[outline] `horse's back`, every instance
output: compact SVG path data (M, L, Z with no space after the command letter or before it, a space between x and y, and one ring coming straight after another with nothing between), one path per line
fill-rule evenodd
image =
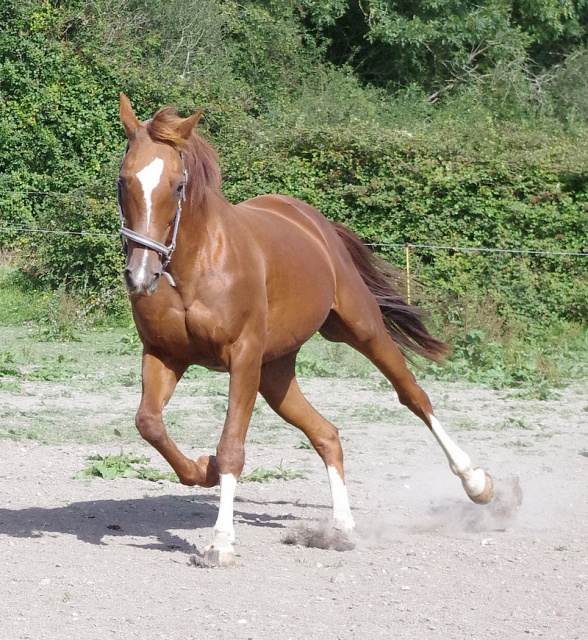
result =
M239 243L255 261L262 263L264 298L267 302L268 355L272 358L283 350L288 351L306 341L323 324L331 309L336 295L337 278L333 260L332 233L331 224L317 210L295 199L286 196L264 195L233 206L232 234L239 235Z
M279 269L287 274L279 285L284 292L283 284L292 277L303 283L303 296L292 296L299 314L301 308L308 308L310 304L320 305L324 318L320 324L321 328L327 320L332 324L333 314L364 325L372 332L381 325L381 314L374 296L366 284L346 243L335 225L320 212L309 204L292 197L280 195L263 195L244 202L239 206L244 214L249 215L258 232L262 228L267 232L271 228L269 245L277 249L275 255L280 265ZM354 243L363 246L361 240L347 230L345 235L355 238Z
M334 226L321 212L309 204L290 196L275 194L259 195L235 206L249 218L253 231L257 235L261 233L272 237L274 246L280 248L280 260L283 260L283 250L288 246L295 246L306 258L311 254L320 255L329 266L328 270L333 273L339 271L341 264L351 264L349 254Z
M235 206L244 211L261 214L265 224L274 224L279 225L279 221L282 220L291 224L295 224L308 231L316 231L320 233L329 232L331 225L328 219L318 210L309 204L294 197L278 194L267 194L257 196Z

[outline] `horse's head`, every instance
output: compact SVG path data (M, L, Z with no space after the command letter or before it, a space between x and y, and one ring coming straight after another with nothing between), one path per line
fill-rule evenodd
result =
M185 193L187 176L182 159L182 150L200 116L199 112L188 118L166 117L167 111L163 110L154 116L159 125L155 132L150 129L150 121L143 123L139 122L126 95L120 94L120 117L129 144L121 166L118 185L118 197L121 220L121 235L128 244L125 274L126 287L131 294L145 295L154 292L174 249L178 224Z

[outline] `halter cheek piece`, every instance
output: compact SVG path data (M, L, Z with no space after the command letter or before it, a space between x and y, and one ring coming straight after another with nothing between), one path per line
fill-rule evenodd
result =
M121 187L119 182L117 185L117 202L120 224L121 226L120 231L121 239L125 253L128 251L128 239L136 243L142 245L159 253L162 259L162 272L169 282L171 286L176 287L175 283L171 275L166 270L171 260L172 255L176 247L176 242L178 230L182 209L182 204L186 199L186 187L188 179L188 173L184 165L183 154L180 154L184 179L173 224L172 237L171 241L169 245L165 245L148 237L138 233L126 227L122 208ZM128 146L125 154L125 156L128 150Z

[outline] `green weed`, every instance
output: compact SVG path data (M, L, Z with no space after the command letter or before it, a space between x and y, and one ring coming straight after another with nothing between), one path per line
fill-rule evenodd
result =
M47 306L47 313L46 324L40 328L40 335L42 340L68 342L75 341L79 341L77 334L83 313L83 307L75 298L65 291L64 286L61 286L54 292L49 295Z
M561 398L561 394L551 388L545 380L535 385L530 385L529 387L521 389L507 395L508 398L524 399L531 400L542 400L540 401L555 400Z
M13 354L9 352L0 352L0 376L15 376L19 375L20 369L16 366L15 362L15 358Z
M392 409L376 404L366 404L354 408L351 412L352 417L362 421L373 422L388 422L396 417L400 414L404 414L404 409Z
M118 376L118 380L121 385L127 387L133 387L139 385L141 380L141 375L136 371L132 370Z
M26 373L23 377L29 380L56 381L62 381L69 380L80 371L77 365L77 359L68 357L63 354L58 354L55 359L49 359L47 363L39 366Z
M453 423L453 427L455 430L470 431L478 429L479 425L473 420L469 418L462 418L457 420Z
M504 420L497 423L490 427L491 430L499 431L511 429L534 430L536 426L530 425L521 418L508 417Z
M303 471L296 469L287 469L281 464L274 469L268 469L260 467L257 468L249 474L240 476L239 481L244 483L251 482L267 483L273 480L292 480L306 477L306 475Z
M22 390L19 384L13 381L0 380L0 391L5 391L9 392L18 393Z
M167 480L171 482L178 482L177 474L170 472L161 472L155 469L143 466L151 460L144 455L139 456L123 452L122 448L118 455L109 455L103 456L98 454L86 457L90 464L84 469L75 474L75 478L98 477L108 480L112 480L118 477L125 478L132 478L145 480L153 482L160 480Z
M142 349L142 343L136 329L134 324L129 327L127 332L119 339L118 346L118 352L122 355L137 355L141 353Z
M518 439L517 440L513 440L503 444L505 447L523 451L527 449L531 449L535 445L531 442Z

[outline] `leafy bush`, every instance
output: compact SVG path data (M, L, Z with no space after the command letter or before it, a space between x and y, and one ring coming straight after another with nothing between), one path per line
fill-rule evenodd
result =
M236 202L267 191L289 193L313 204L332 219L346 223L397 265L403 266L403 251L393 245L434 245L583 252L588 215L588 157L581 76L586 62L581 43L586 43L585 6L549 0L538 4L495 1L405 3L351 3L323 0L279 1L119 0L6 0L0 7L0 226L102 234L66 235L0 231L0 247L15 255L23 272L37 285L77 292L93 309L120 309L123 298L114 183L125 142L118 120L118 91L129 93L141 119L169 101L186 113L207 105L204 131L221 151L226 196ZM588 312L588 287L585 258L525 254L513 255L414 248L413 267L428 297L440 303L449 324L454 307L486 300L507 323L585 322ZM564 63L548 71L530 62L545 46L553 47L540 64ZM433 100L429 92L451 85ZM391 51L398 53L395 66L389 64ZM362 84L371 77L379 88Z

